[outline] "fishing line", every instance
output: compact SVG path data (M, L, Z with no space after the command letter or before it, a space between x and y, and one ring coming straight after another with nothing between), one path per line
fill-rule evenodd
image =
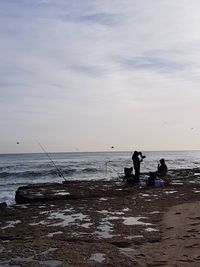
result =
M121 174L116 170L115 170L113 167L109 166L108 165L109 162L104 163L106 164L106 176L107 174L107 169L109 168L117 174L120 179Z
M60 177L62 177L65 181L66 183L66 180L63 174L56 164L55 163L51 158L42 145L38 142L37 142L40 147L45 154L51 162L57 171Z

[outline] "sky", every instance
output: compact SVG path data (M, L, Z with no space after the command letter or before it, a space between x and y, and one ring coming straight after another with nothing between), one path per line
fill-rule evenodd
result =
M50 0L0 0L0 153L12 153L41 152L38 141L50 152L80 151L161 150L187 150L200 149L200 29L200 0Z

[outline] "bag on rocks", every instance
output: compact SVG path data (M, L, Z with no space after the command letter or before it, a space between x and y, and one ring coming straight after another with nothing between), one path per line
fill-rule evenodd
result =
M155 181L157 177L156 178L156 173L155 172L151 172L150 171L148 180L147 185L150 186L155 186Z
M160 179L156 179L155 182L155 187L160 188L158 187L163 187L164 185L164 181Z

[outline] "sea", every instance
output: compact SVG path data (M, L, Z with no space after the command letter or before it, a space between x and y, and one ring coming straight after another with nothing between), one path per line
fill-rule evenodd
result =
M5 202L9 205L15 204L15 193L18 187L30 184L53 182L61 182L65 180L100 180L121 179L120 176L123 175L124 167L132 167L132 152L128 151L120 152L113 151L111 152L88 152L54 153L44 154L46 153L14 154L0 154L0 202ZM143 153L146 157L141 164L141 172L156 171L158 163L161 158L164 158L169 169L200 168L200 151L144 151Z

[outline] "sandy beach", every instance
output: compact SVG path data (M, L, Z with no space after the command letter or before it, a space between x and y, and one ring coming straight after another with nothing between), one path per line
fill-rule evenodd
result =
M40 198L36 202L15 205L8 207L6 214L1 216L0 223L0 266L199 266L200 258L199 248L200 226L200 169L191 169L189 170L178 170L170 171L172 178L172 184L163 188L141 188L137 186L129 187L121 181L99 181L76 183L76 191L73 183L61 186L58 191L54 184L48 188L48 192L53 192L57 196L62 196L62 199L53 199L46 201L41 199L41 191L46 188L32 189L32 194Z
M174 206L167 211L164 215L161 222L161 238L160 242L152 244L146 244L139 249L138 256L136 253L136 257L139 257L138 264L140 266L193 266L195 267L200 266L200 202L191 203L183 204Z

